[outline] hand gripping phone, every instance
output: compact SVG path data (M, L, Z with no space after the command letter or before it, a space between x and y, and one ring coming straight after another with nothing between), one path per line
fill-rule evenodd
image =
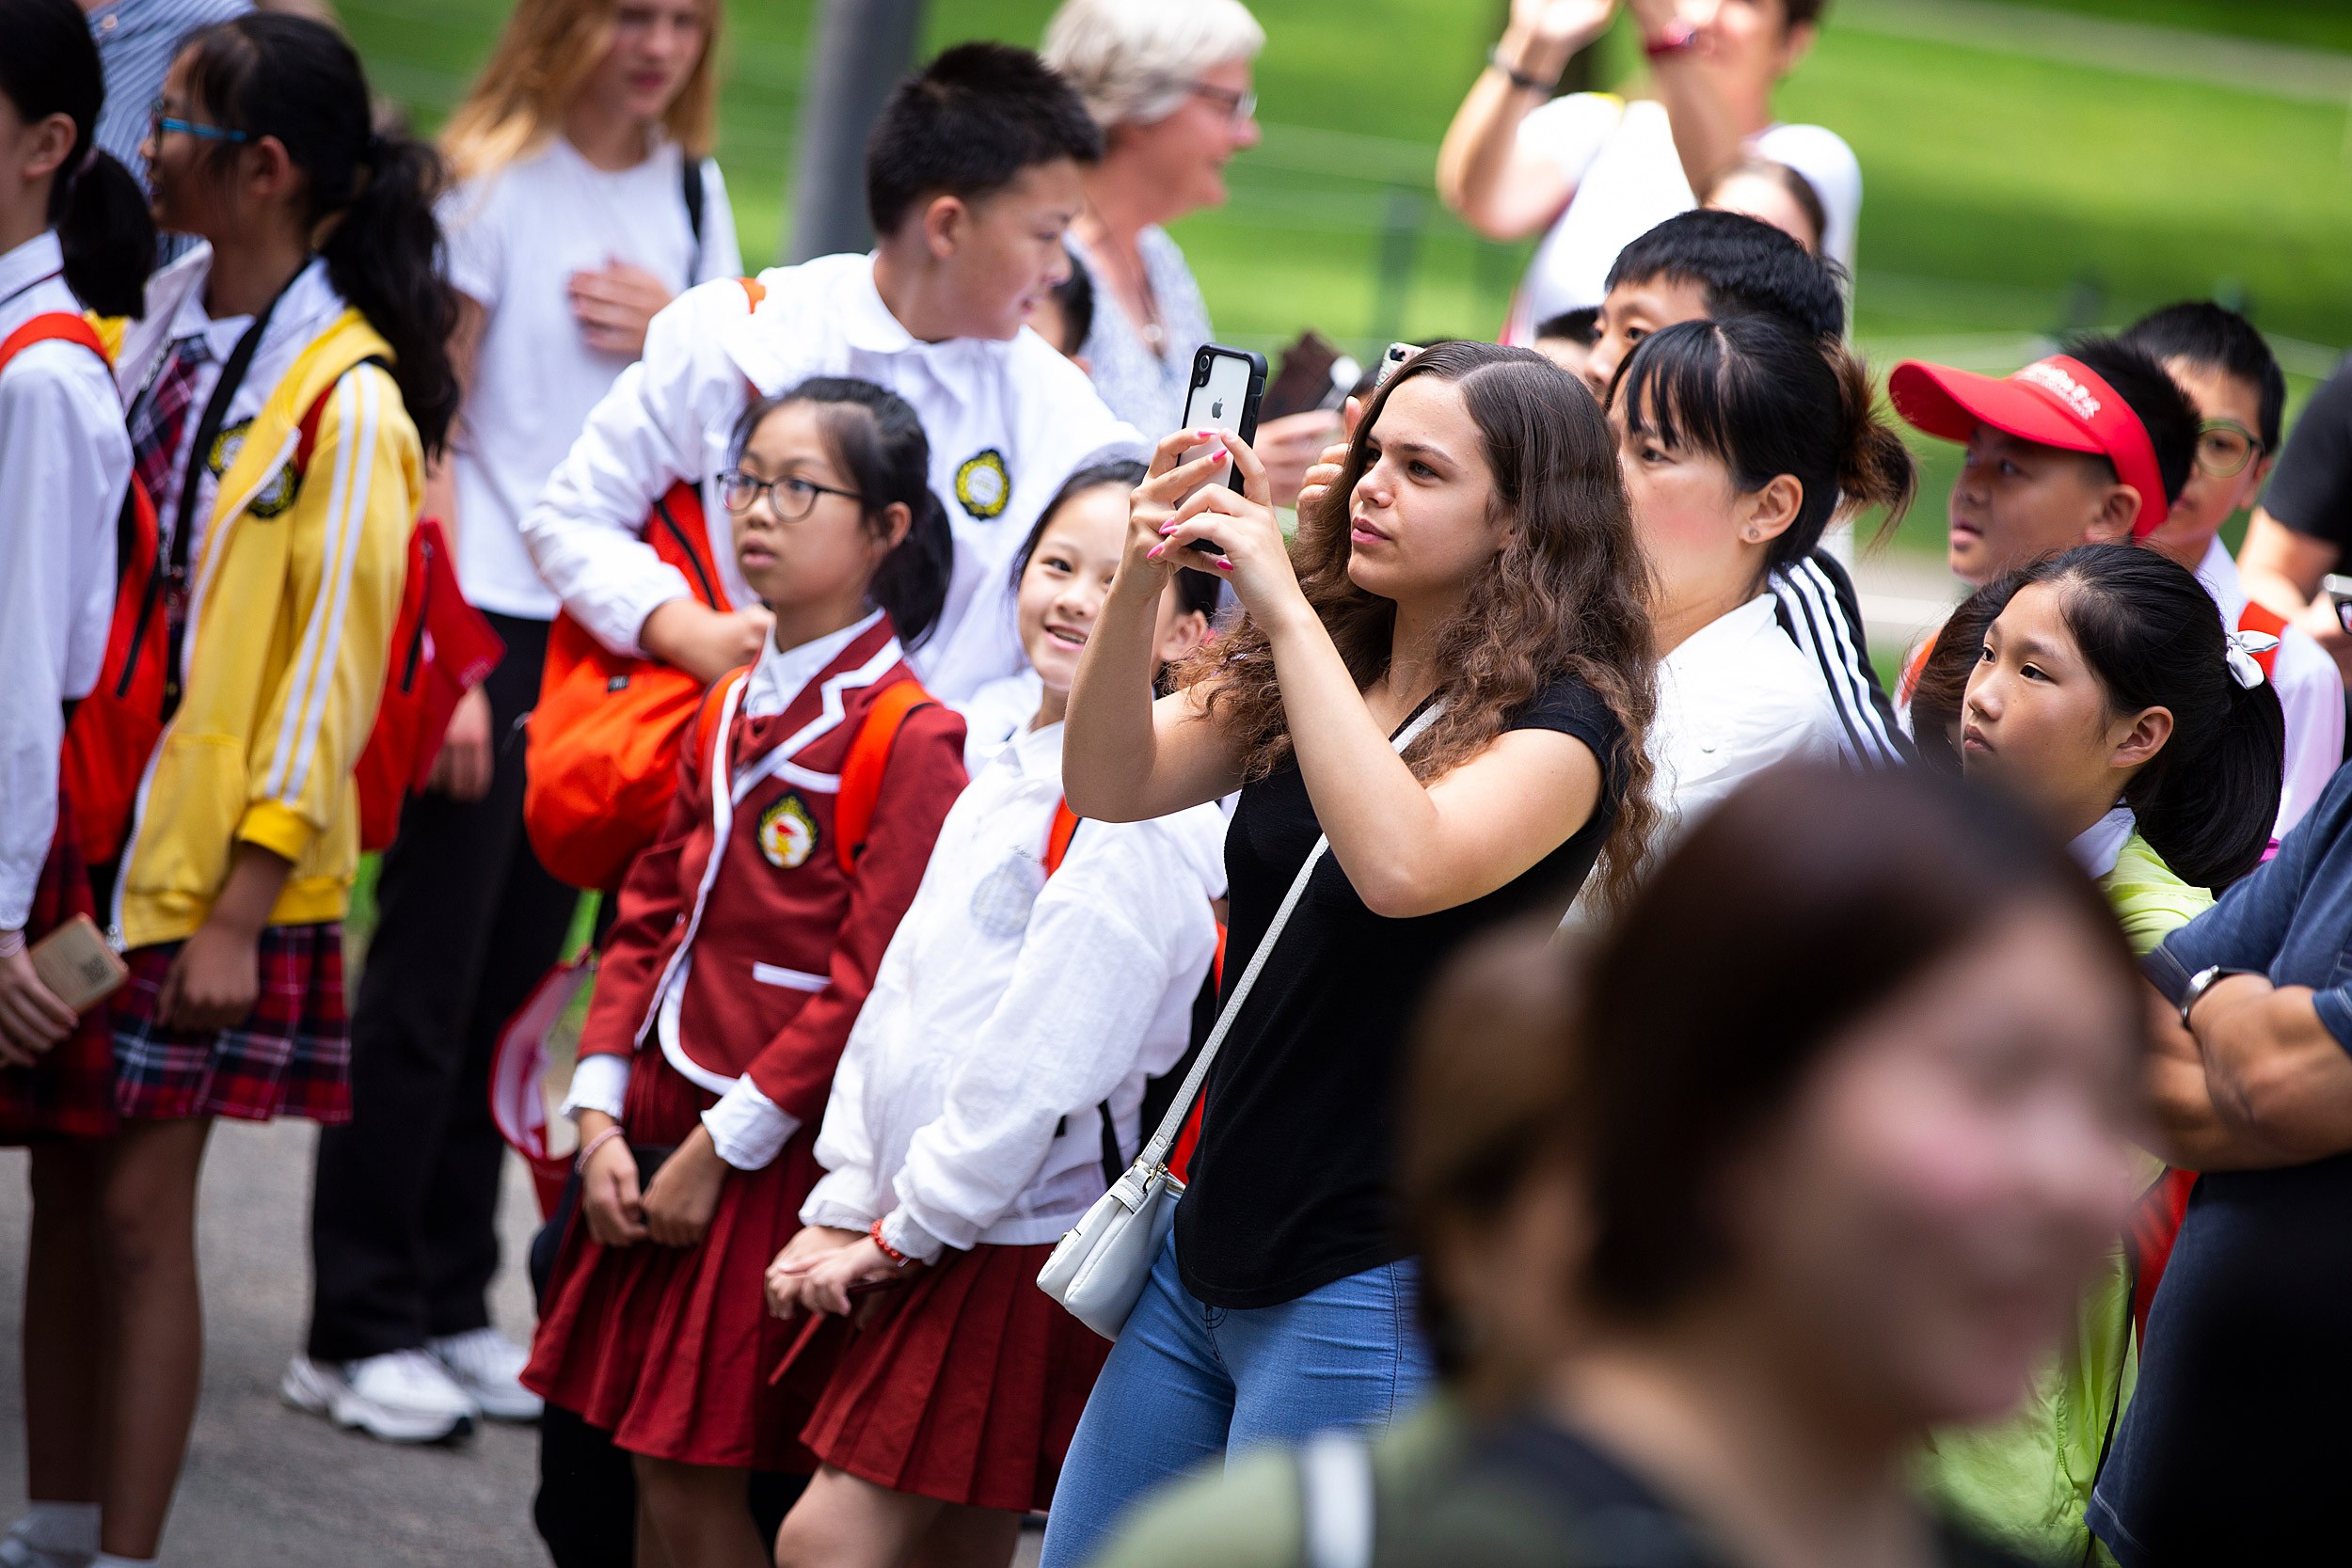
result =
M1267 362L1262 354L1213 344L1203 344L1196 353L1183 423L1187 430L1213 429L1230 432L1245 442L1254 440L1267 375ZM1222 555L1221 547L1211 540L1193 540L1189 547L1213 557ZM1237 464L1231 466L1228 483L1236 492L1244 489L1244 479ZM1195 461L1212 450L1206 444L1184 452L1182 462Z

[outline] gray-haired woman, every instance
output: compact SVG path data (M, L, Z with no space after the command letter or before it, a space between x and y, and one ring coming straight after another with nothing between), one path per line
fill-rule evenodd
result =
M1225 164L1259 140L1251 64L1264 43L1264 32L1241 0L1065 0L1048 25L1042 52L1049 64L1073 80L1105 135L1106 155L1086 174L1087 211L1070 230L1070 245L1094 284L1100 303L1081 352L1102 395L1114 411L1152 436L1174 430L1182 420L1193 354L1212 335L1208 312L1181 250L1162 226L1226 200ZM1331 416L1317 414L1267 424L1256 445L1285 504L1335 424Z

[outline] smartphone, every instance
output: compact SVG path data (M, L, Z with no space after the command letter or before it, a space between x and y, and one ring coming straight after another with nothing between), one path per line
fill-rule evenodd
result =
M1413 343L1402 341L1392 341L1386 350L1375 382L1375 389L1386 383L1404 363L1419 352L1419 347Z
M1255 438L1267 375L1267 361L1262 354L1213 344L1202 345L1196 353L1183 423L1186 429L1214 429L1230 432L1248 443ZM1238 492L1245 484L1237 465L1229 477L1230 486ZM1186 454L1187 462L1207 451L1205 445Z
M2323 578L2322 588L2330 599L2340 624L2352 632L2352 576L2329 574Z
M42 986L76 1013L84 1012L127 982L128 971L87 915L76 915L46 935L28 951L31 964Z

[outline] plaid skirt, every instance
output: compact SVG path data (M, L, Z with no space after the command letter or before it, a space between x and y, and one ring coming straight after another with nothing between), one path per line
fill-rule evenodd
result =
M266 927L259 939L260 992L252 1014L240 1025L216 1031L188 1032L158 1024L152 1016L161 987L182 942L137 948L124 955L131 979L110 999L117 1110L123 1118L181 1118L215 1116L259 1120L288 1115L337 1125L351 1118L350 1053L340 922Z

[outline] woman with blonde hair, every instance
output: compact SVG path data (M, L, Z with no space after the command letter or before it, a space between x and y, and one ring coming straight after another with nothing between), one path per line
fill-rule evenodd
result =
M477 1418L534 1419L541 1403L516 1382L525 1354L489 1326L485 1292L499 1258L493 1223L502 1145L486 1111L485 1082L497 1033L558 954L579 896L540 866L524 833L522 716L534 706L556 598L538 578L516 525L599 398L640 352L647 321L676 292L741 268L723 187L710 159L718 0L519 0L490 62L443 137L457 180L439 205L460 315L450 344L464 397L448 460L430 474L425 509L448 527L462 589L505 641L503 661L456 711L428 791L409 802L378 884L380 916L353 1016L357 1117L320 1141L312 1235L316 1292L308 1343L287 1376L290 1399L388 1440L434 1440Z

